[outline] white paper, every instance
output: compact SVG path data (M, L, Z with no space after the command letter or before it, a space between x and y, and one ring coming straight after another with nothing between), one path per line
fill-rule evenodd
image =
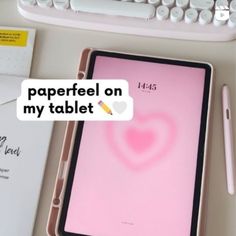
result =
M5 46L0 46L0 74L7 74L5 75L0 75L0 236L32 236L40 193L48 152L52 130L53 122L23 122L18 120L16 116L16 99L20 94L22 77L29 77L34 44L35 30L27 29L22 29L28 31L27 45L25 47ZM12 29L23 30L18 28L0 27L0 29ZM8 76L15 75L20 77Z
M34 47L35 35L35 29L21 28L10 27L0 26L0 30L12 30L27 31L28 33L27 43L26 46L22 47L16 46L2 46L0 43L0 74L11 75L13 75L25 77L29 77L30 71L33 52Z
M21 90L21 82L26 78L20 77L16 77L10 76L0 75L0 105L2 105L5 103L10 102L16 100L17 97L20 96Z
M19 121L16 117L16 101L0 105L0 207L1 211L0 218L0 236L28 236L32 235L36 213L45 166L47 158L53 123L51 122L25 122Z

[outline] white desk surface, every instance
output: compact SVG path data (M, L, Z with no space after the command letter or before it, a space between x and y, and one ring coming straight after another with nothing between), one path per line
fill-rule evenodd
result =
M0 25L11 26L19 26L32 27L37 29L37 35L33 61L31 77L43 79L59 78L75 78L80 53L83 48L90 47L119 50L124 51L168 57L182 58L207 61L213 64L215 71L215 87L212 114L212 120L210 132L209 161L207 178L209 185L209 191L207 199L208 207L205 211L207 215L206 236L236 236L236 196L231 196L227 194L226 185L224 157L220 91L222 84L226 83L230 86L232 93L232 100L236 101L236 41L219 43L183 41L132 36L109 33L90 31L59 27L36 23L27 21L17 12L15 0L0 0ZM56 122L52 139L46 171L35 225L34 236L46 236L45 228L56 175L61 148L62 140L65 128L65 122ZM234 103L232 114L236 122L236 107ZM236 137L236 123L233 130Z

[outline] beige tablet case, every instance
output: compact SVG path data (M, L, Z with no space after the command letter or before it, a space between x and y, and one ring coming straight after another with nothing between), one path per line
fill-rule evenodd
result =
M65 184L67 179L70 162L70 160L73 144L75 134L77 125L77 122L73 121L69 121L67 124L66 130L64 138L60 162L57 174L53 197L51 204L48 221L47 228L47 234L51 236L55 236L59 235L57 231L58 227L59 220L64 196L65 188ZM83 79L86 71L89 54L93 49L88 48L83 50L80 59L77 78L79 79Z
M55 186L48 219L47 230L47 234L50 236L59 236L58 229L59 222L65 190L68 174L71 159L70 161L74 142L74 138L76 133L76 129L78 122L74 121L69 121L67 124L66 130L64 138L60 162L57 174ZM207 153L208 134L209 126L209 122L212 92L212 82L210 88L209 100L209 104L207 126L205 144L205 149L203 169L202 177L201 194L199 209L199 216L197 234L196 236L201 236L205 235L205 224L206 218L205 214L206 203L207 187L205 175L206 175L207 157L206 159ZM85 77L89 60L90 54L94 49L92 48L85 48L80 57L80 61L78 69L77 79L84 79ZM212 70L211 81L213 81L213 68ZM187 59L183 61L188 61Z

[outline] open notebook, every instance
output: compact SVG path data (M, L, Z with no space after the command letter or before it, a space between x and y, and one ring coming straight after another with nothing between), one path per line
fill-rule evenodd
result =
M21 81L29 77L34 43L35 30L12 28L5 28L0 26L0 190L0 207L1 211L0 218L0 236L29 236L33 234L33 229L40 193L48 152L53 125L53 122L27 122L19 121L16 116L16 99L20 94Z

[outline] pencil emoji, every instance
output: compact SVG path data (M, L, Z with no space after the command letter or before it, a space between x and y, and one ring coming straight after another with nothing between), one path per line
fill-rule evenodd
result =
M112 115L112 111L111 110L104 102L100 100L98 103L99 106L108 114Z

